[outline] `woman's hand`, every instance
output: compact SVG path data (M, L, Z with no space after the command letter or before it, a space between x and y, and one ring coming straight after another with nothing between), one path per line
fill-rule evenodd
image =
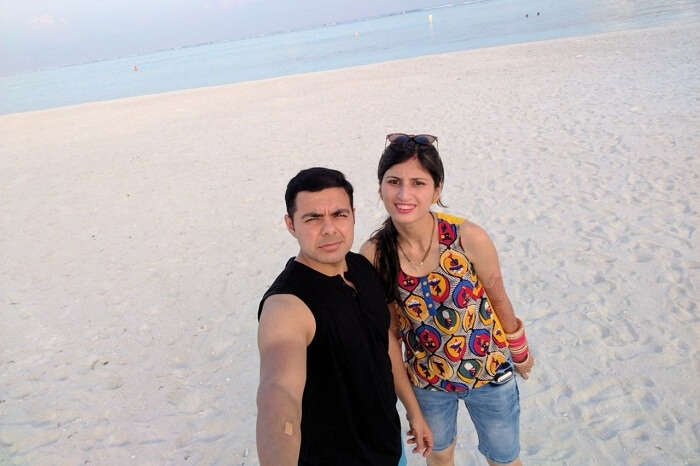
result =
M515 370L523 379L527 380L529 376L529 373L533 366L534 366L535 360L531 353L529 353L525 361L518 363L514 362Z
M407 443L416 445L412 452L421 454L423 457L427 457L431 452L433 448L433 434L425 419L422 414L417 414L411 418L407 418L410 426L410 429L407 434Z

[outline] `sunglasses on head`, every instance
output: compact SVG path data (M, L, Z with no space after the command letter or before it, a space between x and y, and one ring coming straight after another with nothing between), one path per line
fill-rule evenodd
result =
M435 143L437 147L438 139L435 135L423 134L411 135L403 133L391 133L386 136L385 149L388 144L393 143L403 143L410 140L417 144L424 145L431 145Z

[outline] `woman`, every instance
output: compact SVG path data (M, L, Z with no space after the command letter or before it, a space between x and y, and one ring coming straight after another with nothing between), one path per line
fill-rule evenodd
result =
M422 412L434 436L433 450L427 461L429 466L454 464L457 410L459 400L464 400L478 434L480 451L490 463L519 465L519 399L513 368L526 380L535 359L530 355L521 320L516 317L503 285L496 249L486 232L474 223L451 215L430 211L433 204L443 205L440 200L444 171L435 136L394 133L387 136L387 144L378 166L379 194L390 217L361 248L361 253L374 263L385 284L387 298L397 316L400 337L405 345L405 365Z

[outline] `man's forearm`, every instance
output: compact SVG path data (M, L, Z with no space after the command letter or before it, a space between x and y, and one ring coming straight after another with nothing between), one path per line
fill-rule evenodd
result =
M257 402L258 410L256 432L256 439L259 461L261 466L297 466L301 439L300 425L301 419L301 404L291 396L284 386L276 384L261 384L258 390Z

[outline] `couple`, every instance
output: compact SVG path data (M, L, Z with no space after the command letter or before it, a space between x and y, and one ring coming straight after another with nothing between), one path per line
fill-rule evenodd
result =
M265 294L259 307L260 384L258 390L257 446L261 465L405 465L395 396L404 404L410 426L408 443L416 444L413 452L426 456L428 465L453 465L458 401L464 400L479 436L479 450L491 464L519 464L519 399L513 369L526 379L533 364L521 321L516 317L503 285L497 255L493 244L483 229L467 220L430 210L433 204L439 204L444 174L435 136L394 133L387 136L387 144L378 165L379 193L389 217L356 254L351 252L354 230L353 188L340 171L323 168L304 169L289 182L285 195L287 228L301 247ZM404 360L399 347L405 345Z

